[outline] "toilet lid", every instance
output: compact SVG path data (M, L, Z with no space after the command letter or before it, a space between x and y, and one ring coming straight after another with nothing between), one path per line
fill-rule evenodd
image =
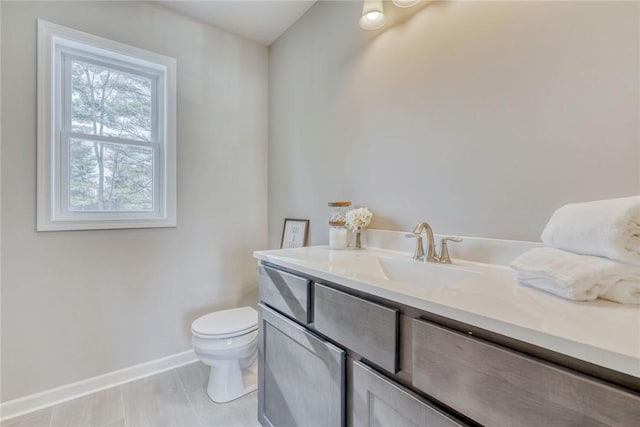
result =
M203 316L195 320L192 325L192 332L200 335L215 336L235 334L241 334L257 327L258 318L258 314L256 310L250 307L241 307L238 308L214 312Z

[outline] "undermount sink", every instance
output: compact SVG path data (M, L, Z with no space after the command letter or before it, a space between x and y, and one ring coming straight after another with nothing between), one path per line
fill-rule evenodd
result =
M281 250L279 254L282 258L295 260L298 265L303 265L359 281L387 288L392 288L402 293L417 294L446 288L460 283L479 278L483 273L467 266L446 264L428 263L415 260L408 256L387 255L382 250L350 251L332 251L322 247L307 247L303 248Z
M379 264L384 274L388 280L409 285L424 287L436 287L440 288L478 277L482 273L449 265L445 265L433 263L427 263L410 259L401 259L382 257L378 257Z

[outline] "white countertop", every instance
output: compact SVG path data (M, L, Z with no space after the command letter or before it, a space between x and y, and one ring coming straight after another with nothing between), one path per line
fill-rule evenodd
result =
M508 267L455 260L452 266L434 266L436 274L439 268L449 268L476 273L444 286L434 282L421 287L387 279L379 260L384 259L414 263L409 253L379 249L333 251L324 246L290 249L258 251L253 254L258 259L354 289L472 325L640 378L640 306L623 305L599 299L591 302L572 302L516 284L515 273Z

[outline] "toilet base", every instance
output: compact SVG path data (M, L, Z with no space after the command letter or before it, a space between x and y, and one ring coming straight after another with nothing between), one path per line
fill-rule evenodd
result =
M257 363L253 362L252 366L242 369L238 360L231 360L227 361L221 360L216 362L214 366L211 366L207 391L209 398L216 403L225 403L239 398L257 389Z

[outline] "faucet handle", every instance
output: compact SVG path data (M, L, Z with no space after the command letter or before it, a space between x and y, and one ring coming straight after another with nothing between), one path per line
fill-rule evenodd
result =
M422 235L418 233L407 233L404 237L411 238L415 238L416 240L416 245L414 251L413 258L414 260L418 260L423 259L425 255Z
M441 239L442 242L450 241L458 243L463 241L463 238L457 237L446 237Z
M463 241L463 239L458 237L446 237L441 239L441 246L440 251L439 262L445 264L451 264L451 259L449 254L447 242L449 241L458 243Z

